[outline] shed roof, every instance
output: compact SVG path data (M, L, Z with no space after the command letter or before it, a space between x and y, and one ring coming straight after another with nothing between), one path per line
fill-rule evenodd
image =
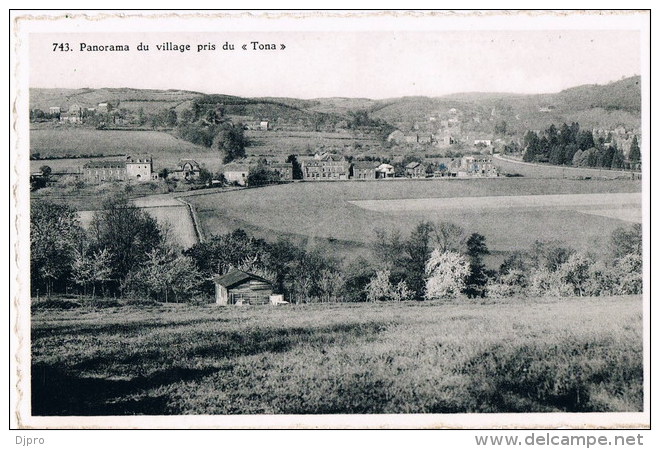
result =
M223 286L226 288L230 288L244 283L252 279L262 281L271 284L271 282L259 276L236 269L234 269L224 275L214 277L214 282Z

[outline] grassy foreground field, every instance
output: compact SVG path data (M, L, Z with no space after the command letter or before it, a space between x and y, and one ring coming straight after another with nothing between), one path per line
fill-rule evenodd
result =
M336 304L271 307L164 306L138 309L130 306L98 310L87 308L64 311L34 311L32 318L32 415L219 414L457 413L462 412L643 411L642 301L639 296L561 299L520 299L502 303L428 303Z

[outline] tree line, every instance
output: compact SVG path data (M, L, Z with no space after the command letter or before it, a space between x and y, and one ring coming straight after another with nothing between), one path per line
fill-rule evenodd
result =
M588 167L614 169L633 168L641 162L641 155L637 136L633 136L627 159L610 132L607 137L599 136L595 137L591 130L581 130L578 123L574 122L569 126L564 122L559 129L553 124L539 134L533 131L527 131L523 139L523 160L527 162L548 162L555 165L564 165L578 167Z
M241 229L215 236L184 251L174 245L168 231L145 212L132 204L125 194L116 194L107 198L87 229L83 229L75 211L69 206L34 200L31 210L31 289L34 296L73 292L89 296L119 297L161 302L188 301L209 302L214 290L213 278L235 268L256 274L271 281L275 292L284 294L293 303L425 300L460 297L585 296L640 294L642 290L642 238L640 224L619 228L610 236L607 255L596 256L565 247L557 242L537 242L528 251L511 253L497 270L486 267L485 258L490 252L483 235L476 233L469 234L458 225L447 222L420 222L407 236L397 230L376 229L368 253L350 260L342 260L334 255L330 248L282 237L273 242L251 236Z

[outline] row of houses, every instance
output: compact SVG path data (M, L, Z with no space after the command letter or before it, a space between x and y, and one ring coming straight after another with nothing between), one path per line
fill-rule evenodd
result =
M442 177L498 177L497 170L489 156L467 156L460 158L441 158L426 163L415 161L409 163L398 172L393 165L374 161L363 161L349 162L343 155L324 153L313 157L301 158L300 165L303 180L315 181L370 180L394 178L398 175L410 178ZM153 159L151 155L141 156L127 156L123 159L109 160L95 160L87 162L82 168L81 176L86 182L96 183L119 180L147 181L159 179L153 168ZM223 176L230 184L247 185L249 175L258 165L248 160L226 163L223 168ZM203 167L193 159L181 159L175 168L170 171L171 176L180 180L193 181L199 178ZM281 181L293 181L293 163L272 162L265 165L267 169L277 173Z
M352 179L363 180L392 178L396 176L395 166L389 164L371 161L364 161L350 162L341 155L324 153L309 159L301 159L301 166L303 179L312 181L345 180ZM429 163L417 162L409 162L400 175L410 178L441 177L460 177L467 176L494 177L499 176L490 156L466 156L461 158L443 158Z
M113 109L112 103L104 102L99 104L95 107L82 107L77 104L73 104L64 109L60 106L53 106L49 107L48 112L51 117L58 117L60 122L65 123L82 123L85 117L97 113L110 113ZM33 111L36 115L41 110L36 107Z

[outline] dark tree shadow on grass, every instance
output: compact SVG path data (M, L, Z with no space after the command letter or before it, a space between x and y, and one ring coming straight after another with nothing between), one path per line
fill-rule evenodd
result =
M158 370L147 376L137 376L127 379L112 377L111 366L161 366L185 364L186 360L172 358L166 345L142 352L129 354L108 360L107 356L92 357L73 364L48 364L36 361L32 365L32 415L37 416L74 416L143 415L168 415L180 413L165 395L149 395L150 391L178 382L193 382L214 374L223 369L216 366L193 368L174 366ZM387 328L387 323L370 322L313 327L255 329L247 332L231 331L213 333L207 344L203 344L186 354L186 358L227 363L229 367L233 359L267 352L274 353L285 352L300 344L321 347L341 342L355 342L364 338L371 338ZM104 377L90 373L106 373Z

